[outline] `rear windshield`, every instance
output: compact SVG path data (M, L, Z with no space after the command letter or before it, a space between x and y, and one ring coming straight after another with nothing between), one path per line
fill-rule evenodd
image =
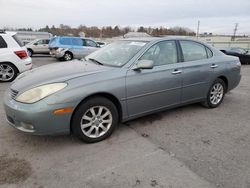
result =
M21 48L22 46L23 48L24 44L17 36L18 35L14 35L12 36L14 40L18 43Z
M49 44L49 45L53 46L56 45L56 37L52 38L51 37Z

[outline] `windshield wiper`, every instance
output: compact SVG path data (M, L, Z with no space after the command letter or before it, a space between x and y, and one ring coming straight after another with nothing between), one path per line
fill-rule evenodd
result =
M97 60L92 58L88 58L88 60L92 61L100 65L103 65L103 63L102 63Z

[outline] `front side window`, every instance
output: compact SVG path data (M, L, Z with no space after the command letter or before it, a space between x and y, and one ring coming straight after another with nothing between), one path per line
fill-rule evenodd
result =
M96 43L94 41L86 39L85 42L86 40L86 46L95 47L97 47Z
M180 41L180 44L182 49L184 60L185 62L190 61L194 61L203 59L207 59L207 53L204 45L200 44L196 42L190 41Z
M4 39L0 36L0 48L7 48L7 44Z
M44 41L45 40L40 40L36 42L39 46L40 45L45 44Z
M72 38L72 44L76 46L83 46L83 42L82 39L78 38Z
M175 41L163 41L154 45L145 52L144 55L139 59L142 60L151 60L154 62L154 66L158 66L163 65L177 63L177 51Z

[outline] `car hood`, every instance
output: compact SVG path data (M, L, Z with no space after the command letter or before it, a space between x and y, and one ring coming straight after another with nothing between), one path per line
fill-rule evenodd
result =
M17 91L26 90L37 86L46 84L51 83L62 82L79 77L92 74L95 74L113 69L113 67L109 67L95 64L91 62L76 60L72 60L74 61L55 63L39 67L23 73L17 77L15 81L12 83L11 88L12 89Z

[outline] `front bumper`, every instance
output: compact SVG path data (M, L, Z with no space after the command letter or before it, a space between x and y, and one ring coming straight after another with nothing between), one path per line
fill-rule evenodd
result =
M36 103L30 104L26 104L18 102L12 99L8 91L6 91L4 99L4 110L5 108L7 122L12 126L20 131L35 135L49 135L66 134L70 134L70 121L72 113L67 113L58 115L54 115L53 112L56 109L64 108L66 105L58 104L50 105L43 101L40 101Z
M65 53L65 50L60 51L56 50L51 50L50 53L51 56L57 58L58 59L63 57Z

